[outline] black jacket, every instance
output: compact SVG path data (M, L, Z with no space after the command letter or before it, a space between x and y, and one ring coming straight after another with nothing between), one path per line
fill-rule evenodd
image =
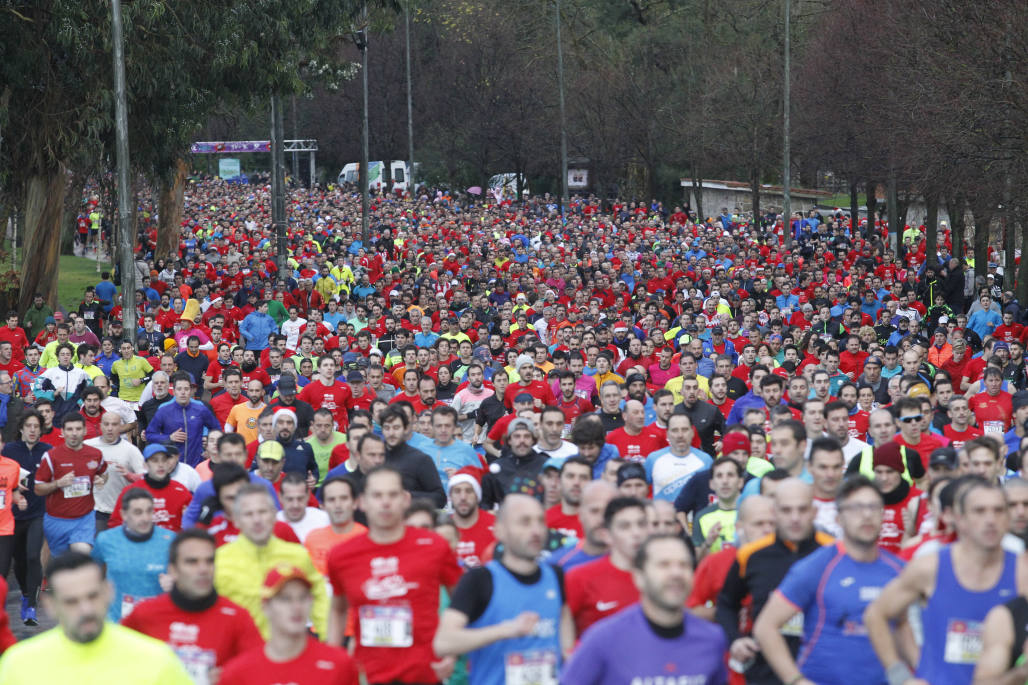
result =
M717 453L714 447L715 435L723 435L725 428L725 418L721 411L709 403L700 400L690 408L686 406L684 402L675 406L675 412L687 415L691 420L693 427L701 442L701 449L711 456Z
M404 489L408 491L414 499L429 499L439 508L444 507L447 499L434 461L430 456L406 443L401 443L395 447L386 447L386 453L385 464L401 472Z
M490 472L485 474L482 483L483 496L482 503L482 509L490 509L495 505L502 503L511 486L517 478L538 479L543 466L550 456L533 450L530 454L519 458L511 452L509 447L504 447L500 457L491 465Z
M753 599L749 614L755 620L773 592L779 585L793 564L825 545L832 544L835 538L820 532L816 532L797 545L779 539L775 532L739 549L717 600L716 621L724 631L729 645L740 636L739 613L744 599L749 596ZM745 673L747 685L780 685L780 681L764 658L759 653ZM801 637L785 636L794 657L797 653L801 642Z

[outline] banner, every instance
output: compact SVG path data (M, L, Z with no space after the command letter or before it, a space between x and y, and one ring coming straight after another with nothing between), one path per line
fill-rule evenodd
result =
M271 148L271 141L223 141L221 142L197 142L192 144L190 150L191 154L211 154L234 153L259 152L270 152Z

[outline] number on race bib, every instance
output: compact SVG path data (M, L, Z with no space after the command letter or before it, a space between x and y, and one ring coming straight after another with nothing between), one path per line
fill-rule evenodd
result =
M65 498L75 498L89 495L92 481L91 476L76 476L72 484L63 488L62 491Z
M953 664L976 664L982 650L983 640L982 622L969 620L951 619L947 627L944 654L944 661Z
M534 650L536 651L508 653L505 657L505 685L557 685L557 656L555 652L546 650Z
M405 648L413 645L413 619L412 610L409 606L399 605L365 605L360 608L359 613L361 645L367 647Z

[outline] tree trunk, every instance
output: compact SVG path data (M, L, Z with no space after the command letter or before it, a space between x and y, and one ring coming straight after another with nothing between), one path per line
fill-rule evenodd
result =
M696 206L691 208L695 213L698 221L703 222L705 217L703 213L703 197L702 199L703 187L702 180L700 176L699 164L693 164L693 176L692 181L693 195L696 201Z
M1004 265L1004 290L1012 290L1014 286L1015 276L1017 266L1015 262L1015 251L1019 244L1017 241L1018 227L1018 223L1016 220L1016 214L1008 204L1004 206L1004 213L1003 217L1004 225L1004 248L1005 254ZM1026 255L1022 255L1022 260Z
M850 212L851 220L850 231L851 239L855 240L859 234L859 195L856 180L850 182Z
M759 170L755 169L751 173L752 210L754 225L759 225L760 207L760 174Z
M869 238L878 236L876 224L876 217L878 209L877 202L877 183L869 179L866 184L866 188L865 192L866 196L866 205L868 225L867 228Z
M890 234L895 236L895 251L898 261L902 256L902 237L903 229L901 223L899 201L898 202L897 180L895 171L890 171L889 177L887 183L887 201L888 229Z
M947 198L947 210L950 220L951 229L952 255L958 259L963 260L964 256L964 245L966 228L965 213L965 204L963 196L960 193L951 198Z
M988 272L988 251L991 225L994 215L990 209L981 209L974 212L974 268L976 279L980 276L984 278ZM978 294L978 290L976 285L975 298Z
M24 255L20 286L19 312L24 313L32 302L35 293L40 293L49 306L56 308L61 227L67 183L67 177L64 166L29 176L26 186Z
M157 241L154 258L174 259L178 252L178 246L184 203L184 187L187 174L187 166L185 161L180 158L175 162L174 174L170 182L162 180L160 184L158 203L158 216Z
M925 224L926 230L926 264L932 266L936 266L938 262L938 243L937 239L939 199L937 193L933 191L925 192L926 212Z
M1016 285L1009 276L1006 280L1006 289L1011 289L1015 291L1015 296L1020 303L1028 302L1028 251L1022 249L1021 261L1016 273ZM1015 224L1021 231L1023 237L1025 235L1026 225L1023 220L1018 220ZM1015 212L1015 219L1021 219L1022 216L1020 212ZM1026 241L1022 238L1022 244Z

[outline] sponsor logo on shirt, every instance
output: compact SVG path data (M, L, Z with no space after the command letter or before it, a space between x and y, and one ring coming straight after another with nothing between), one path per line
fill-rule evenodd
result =
M195 643L199 635L199 626L194 624L189 624L177 621L170 623L169 632L169 641L177 643Z

